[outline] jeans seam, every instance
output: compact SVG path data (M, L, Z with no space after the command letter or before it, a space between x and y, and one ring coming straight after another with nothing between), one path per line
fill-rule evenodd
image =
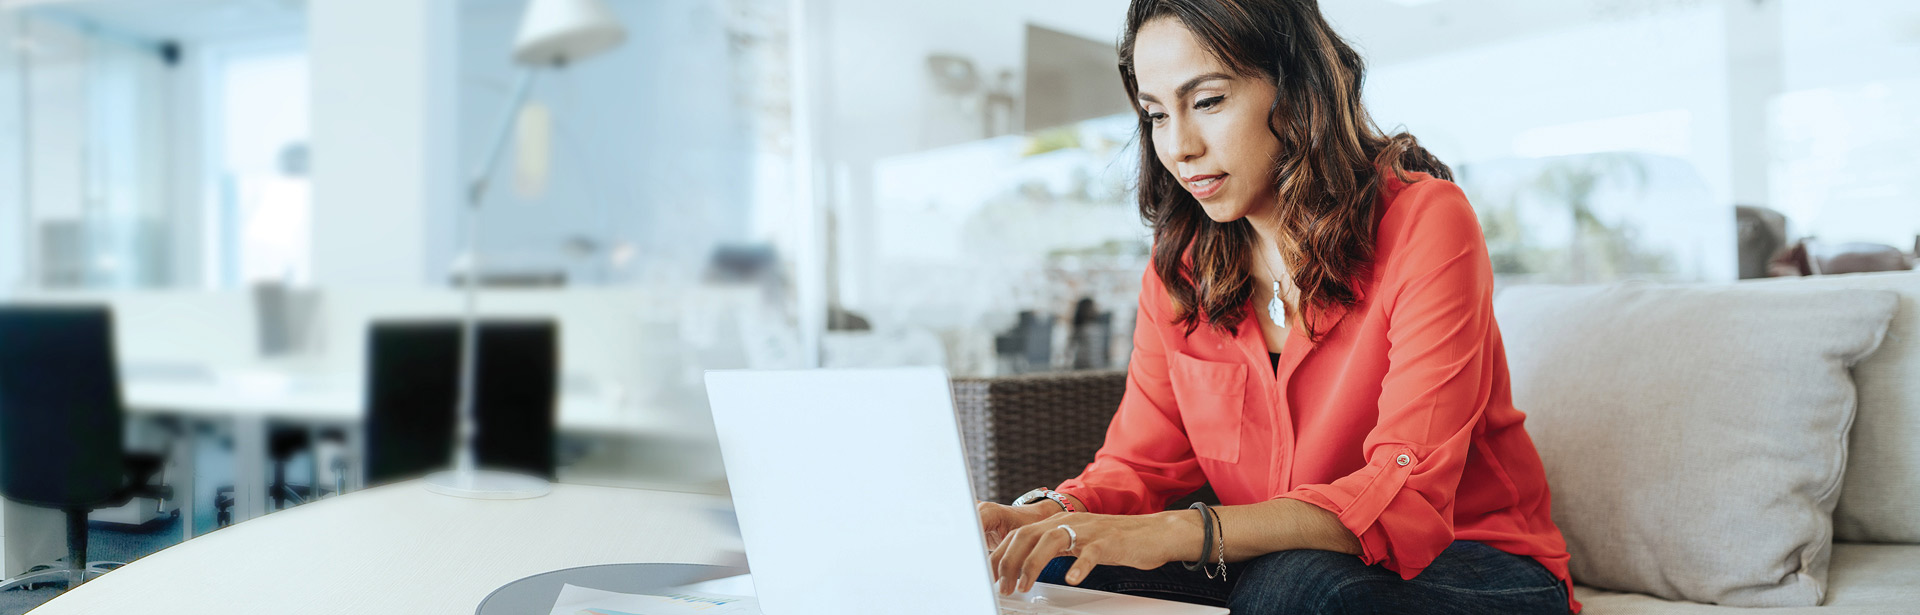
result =
M1545 577L1550 587L1563 594L1562 599L1571 599L1565 595L1570 589L1567 582L1557 577L1545 565L1530 557L1524 556L1515 556L1524 558L1529 565L1539 574Z

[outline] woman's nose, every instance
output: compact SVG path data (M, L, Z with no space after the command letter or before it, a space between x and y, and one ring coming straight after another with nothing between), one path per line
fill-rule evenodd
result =
M1168 150L1171 159L1178 162L1183 162L1192 160L1203 154L1205 149L1204 143L1197 131L1189 127L1174 123L1169 129Z

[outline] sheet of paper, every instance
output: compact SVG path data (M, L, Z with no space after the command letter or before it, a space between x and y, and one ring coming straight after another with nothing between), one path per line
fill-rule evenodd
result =
M751 597L756 596L756 589L749 573L736 576L710 580L678 587L677 590Z
M567 584L563 586L550 615L759 615L757 604L752 598L692 591L665 591L658 595L618 593Z

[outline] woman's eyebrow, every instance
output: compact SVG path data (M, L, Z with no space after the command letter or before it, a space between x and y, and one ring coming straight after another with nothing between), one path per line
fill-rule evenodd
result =
M1179 99L1184 98L1203 83L1214 80L1231 79L1231 75L1219 72L1212 72L1196 76L1185 82L1176 89L1174 98ZM1160 103L1158 99L1152 95L1144 92L1138 94L1137 97L1141 102Z

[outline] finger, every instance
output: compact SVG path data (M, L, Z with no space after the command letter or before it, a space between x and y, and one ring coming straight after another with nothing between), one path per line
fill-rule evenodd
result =
M1023 592L1029 591L1037 580L1037 577L1052 559L1062 554L1070 541L1067 531L1056 526L1054 529L1044 532L1034 549L1022 564L1018 591Z
M1000 563L1007 553L1012 542L1021 531L1019 527L1005 534L989 554L990 569L993 573L995 581L1001 578L1000 570Z
M1098 563L1094 550L1091 546L1083 546L1078 554L1074 563L1069 569L1064 578L1068 585L1078 586L1095 567Z
M1000 559L997 566L1000 576L1000 590L1002 594L1011 594L1016 587L1021 569L1025 561L1034 550L1034 545L1047 533L1042 528L1031 525L1016 529Z
M1020 561L1025 551L1020 546L1028 534L1034 533L1032 529L1023 526L1009 533L997 553L998 557L993 560L992 564L997 584L997 591L1002 594L1009 594L1017 577L1017 571L1013 569L1014 563Z

